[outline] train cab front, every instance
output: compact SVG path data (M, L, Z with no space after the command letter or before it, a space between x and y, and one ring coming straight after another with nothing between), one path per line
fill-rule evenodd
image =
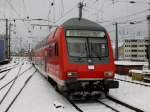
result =
M119 84L118 81L114 81L115 68L113 56L112 46L111 45L110 38L104 27L103 27L98 24L88 20L84 19L78 20L80 19L74 18L67 21L63 24L64 30L64 42L62 48L63 46L63 59L62 57L63 63L63 72L65 83L66 90L73 92L80 91L86 93L91 93L99 91L103 91L108 94L109 89L114 88L118 88Z
M79 30L67 30L66 33L67 56L66 62L64 65L66 69L64 74L65 74L67 78L66 82L66 86L70 92L79 91L89 92L98 91L103 91L107 93L111 88L118 88L119 84L118 81L114 81L115 67L113 60L112 48L111 47L110 41L105 31L99 31Z

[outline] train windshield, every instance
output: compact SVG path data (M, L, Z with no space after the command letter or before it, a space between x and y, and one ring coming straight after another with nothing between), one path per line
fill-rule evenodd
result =
M87 46L86 38L67 38L68 47L69 55L69 56L76 57L88 57Z
M81 61L87 61L87 59L91 59L96 62L102 60L103 57L104 58L108 58L108 50L107 39L104 32L96 31L95 30L93 34L91 34L89 33L94 31L85 31L81 32L81 31L75 33L72 31L68 32L70 33L67 32L66 37L67 42L68 50L69 57L72 57L72 59L78 58ZM91 36L88 36L89 35ZM103 59L104 60L106 59Z
M107 42L106 38L89 38L88 41L90 43L88 43L90 51L90 57L95 58L99 58L108 56L108 51Z

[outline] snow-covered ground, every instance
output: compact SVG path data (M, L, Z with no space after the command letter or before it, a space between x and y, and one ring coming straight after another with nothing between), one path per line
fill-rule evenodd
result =
M113 89L110 91L110 95L114 96L116 98L120 99L120 100L125 102L129 104L139 108L145 111L146 112L150 112L150 87L147 87L140 85L133 84L126 82L119 81L119 85L120 84L118 89ZM116 78L118 78L131 81L132 79L130 77L121 75L116 75ZM141 82L137 81L133 81L136 82L142 83L145 84L149 85L148 84L150 83L146 83L139 81Z
M76 108L75 110L71 105L65 98L55 91L53 87L48 83L48 81L37 72L36 72L30 81L27 85L23 90L10 109L9 112L76 112ZM8 106L15 96L19 91L23 85L25 81L35 70L36 69L32 68L19 78L16 82L11 90L0 106L0 112L3 112ZM18 67L12 70L11 71L4 79L0 81L0 88L16 76L20 66L18 66ZM29 62L20 60L22 61L21 62L20 64L24 63L24 64L21 69L20 73L32 66ZM1 90L0 91L0 101L10 86L11 84L8 85L8 86ZM56 108L57 105L61 105L63 107L57 108ZM5 74L6 73L1 73L0 76ZM5 66L7 66L6 64ZM9 67L9 64L8 65Z
M115 64L118 65L148 65L148 63L146 62L141 62L129 61L115 61Z
M35 72L35 67L34 69L33 67L23 74L20 78L16 80L16 82L4 100L0 105L0 112L3 112L8 106L15 96L19 91L23 85L26 79L33 73L34 73L34 75L29 82L25 87L14 103L9 110L9 112L78 112L64 97L57 92L55 90L48 82L46 79L37 72ZM150 101L150 88L125 82L120 81L120 86L118 89L114 89L110 90L110 95L111 95L129 104L139 108L145 111L150 112L150 105L149 107ZM19 62L19 65L15 68L11 70L4 79L0 80L0 88L16 76L18 72L20 67L22 68L21 69L20 73L21 73L32 66L28 60L26 59L15 58L12 62L11 64L13 64L13 62ZM81 103L77 104L78 106L86 112L101 112L99 111L108 112L112 112L112 110L107 108L103 105L96 103L92 102L94 103ZM11 85L10 83L9 85L1 90L0 91L0 101L8 89ZM106 101L108 100L103 99L102 101L106 102L111 105L112 105L119 108L119 105L109 102ZM132 80L128 77L127 77L116 75L117 78ZM0 77L4 75L7 72L2 72L4 73L0 73ZM123 108L120 109L124 112L127 112L127 110ZM11 65L9 64L8 64L4 66L6 67ZM61 108L56 108L57 104ZM21 64L23 64L22 67Z
M115 77L116 78L128 81L130 81L143 84L148 85L150 85L150 83L148 82L141 81L133 80L131 79L133 78L127 75L122 75L116 74Z

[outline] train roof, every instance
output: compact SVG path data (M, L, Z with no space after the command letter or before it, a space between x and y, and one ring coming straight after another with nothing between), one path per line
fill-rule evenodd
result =
M79 20L79 18L73 18L68 20L61 25L63 25L65 29L76 29L91 30L104 30L105 32L105 28L98 24L94 22L83 18Z

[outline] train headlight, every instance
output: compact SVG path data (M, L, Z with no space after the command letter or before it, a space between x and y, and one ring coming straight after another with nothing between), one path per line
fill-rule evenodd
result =
M113 76L113 72L112 71L108 71L103 73L105 74L103 75L108 76Z
M78 73L76 72L67 72L67 76L70 77L77 77Z

